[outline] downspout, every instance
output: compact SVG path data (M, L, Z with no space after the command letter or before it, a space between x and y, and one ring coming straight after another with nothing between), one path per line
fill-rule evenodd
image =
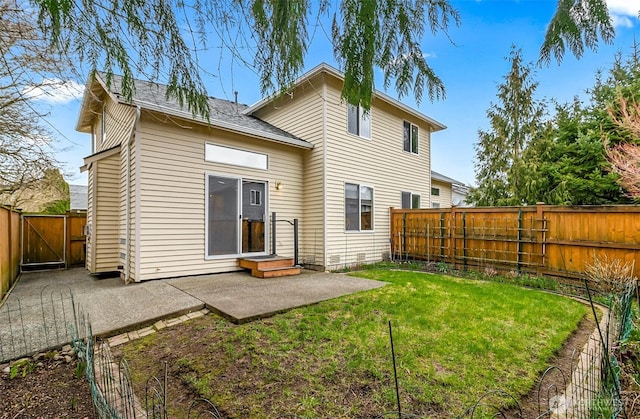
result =
M136 139L137 135L141 111L139 106L135 106L135 117L130 136L126 149L126 192L125 215L125 244L126 248L124 253L125 255L125 271L124 280L125 284L130 283L130 273L131 267L130 258L131 212L131 149L132 145Z
M327 188L327 108L327 78L326 73L323 73L322 92L322 154L323 152L322 161L322 223L322 234L323 270L327 270L328 262L327 241L328 233L327 210L328 212L327 195L328 197Z

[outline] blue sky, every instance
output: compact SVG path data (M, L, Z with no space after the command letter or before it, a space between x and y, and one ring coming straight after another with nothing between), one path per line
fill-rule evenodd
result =
M403 102L446 125L448 129L432 135L432 169L468 184L474 184L474 147L479 129L487 129L486 111L492 102L496 102L496 88L510 68L506 60L512 45L521 48L526 61L536 62L546 27L555 10L557 0L451 0L451 4L461 13L461 26L451 28L449 33L454 45L444 36L425 35L423 51L429 54L429 62L446 86L446 100L431 103L426 97L418 106L411 96L402 98ZM579 60L568 54L560 65L552 60L551 66L536 69L535 78L539 83L538 98L554 98L562 102L570 101L576 95L586 98L585 90L593 86L596 71L609 69L617 52L628 54L640 27L637 17L640 6L640 0L607 0L616 26L616 38L612 45L600 44L597 51L589 51ZM45 120L56 136L56 155L71 175L66 177L70 184L87 184L86 175L78 173L83 158L90 154L90 136L74 131L80 106L81 94L55 93L40 96L39 106L50 113ZM261 98L258 79L255 73L229 61L226 57L212 51L210 59L211 72L218 76L207 80L208 93L212 96L231 99L235 90L239 91L239 100L250 105ZM308 70L323 61L337 67L329 44L323 32L318 30L305 61ZM83 85L86 80L75 80L74 86ZM386 92L393 97L397 97L392 89ZM330 27L327 23L325 30L330 34Z

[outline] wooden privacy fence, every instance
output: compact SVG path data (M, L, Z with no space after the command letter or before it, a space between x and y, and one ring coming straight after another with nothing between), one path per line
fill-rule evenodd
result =
M1 206L0 207L0 300L5 292L10 289L19 274L21 254L20 237L20 212Z
M86 251L84 229L86 222L86 212L69 212L65 215L27 214L22 215L22 257L21 266L23 270L28 270L48 268L58 268L78 266L84 265Z
M448 263L463 269L492 267L496 269L575 278L582 278L586 263L592 263L595 257L607 256L609 260L616 259L635 264L633 273L640 278L640 263L634 263L640 256L640 206L583 206L577 207L549 206L540 204L535 206L518 207L463 208L416 210L390 208L391 240L392 256L396 259L415 259Z
M86 222L86 212L69 212L65 215L51 216L36 214L23 214L18 211L0 205L0 300L4 293L8 291L15 282L21 269L38 269L56 267L63 267L84 266L86 251L84 229Z

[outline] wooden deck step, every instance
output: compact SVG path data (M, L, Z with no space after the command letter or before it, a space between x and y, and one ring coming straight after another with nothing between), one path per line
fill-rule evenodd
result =
M252 276L260 278L269 278L296 275L300 274L300 266L294 266L294 259L292 258L279 256L260 256L262 257L248 258L243 258L239 260L239 266L243 268L251 270Z
M239 266L246 269L255 270L261 270L273 268L290 267L294 266L294 262L293 258L277 256L271 257L245 258L239 260Z
M268 268L257 270L252 270L252 276L260 278L273 278L277 277L297 275L301 273L301 268L292 266L290 267L284 267Z

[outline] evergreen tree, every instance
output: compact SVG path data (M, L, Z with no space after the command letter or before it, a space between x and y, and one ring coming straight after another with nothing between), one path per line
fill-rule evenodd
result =
M478 187L473 189L467 200L479 206L520 205L524 203L523 189L525 185L526 166L523 159L523 153L530 142L544 130L543 119L545 108L534 96L538 83L533 80L532 65L523 63L521 51L513 46L510 55L510 71L504 78L503 83L498 86L498 104L492 103L487 113L490 126L489 131L479 131L479 140L476 146L476 157L475 168Z
M526 203L532 204L540 200L548 204L593 205L629 203L629 197L625 195L618 182L621 171L611 170L603 140L611 147L637 142L638 138L631 126L620 121L629 120L629 104L640 102L640 62L638 58L638 50L635 46L627 60L618 55L611 69L606 73L597 73L594 86L590 91L590 102L585 107L576 99L572 104L558 105L551 121L552 127L543 137L539 137L525 150L526 180Z

